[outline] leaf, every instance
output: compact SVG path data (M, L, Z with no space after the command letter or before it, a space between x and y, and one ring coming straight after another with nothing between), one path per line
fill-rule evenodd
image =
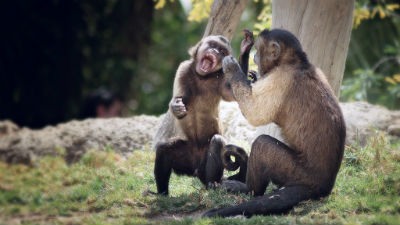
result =
M379 13L379 15L381 19L385 18L386 17L386 13L385 12L381 6L378 7Z
M158 0L155 6L155 9L161 9L165 6L166 2L166 0Z
M213 0L192 0L193 6L193 7L190 13L189 12L188 20L191 21L200 22L205 19L208 18L209 15L211 10L211 6L213 2Z
M385 77L385 81L391 84L397 85L396 84L396 82L393 78L389 77Z
M399 83L400 83L400 73L396 74L395 74L392 76L395 81Z
M400 8L400 4L388 4L387 3L386 8L388 11L393 11Z

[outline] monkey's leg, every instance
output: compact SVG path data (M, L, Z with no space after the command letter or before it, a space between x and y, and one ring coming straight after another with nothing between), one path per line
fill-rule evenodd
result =
M209 148L206 153L205 160L202 164L200 170L199 177L202 182L207 186L216 182L218 183L220 182L223 175L224 166L223 165L221 157L221 152L223 148L226 144L226 142L222 136L218 134L215 134L212 138L210 142Z
M270 181L284 187L264 196L258 197L250 201L237 206L208 211L204 216L222 216L224 217L242 214L246 216L251 216L255 214L260 215L278 214L285 213L291 209L301 201L309 199L313 197L313 189L307 184L308 176L298 159L290 148L278 140L267 135L261 135L254 141L249 159L247 178L247 184L250 191L254 191L255 196L263 195Z
M313 197L313 192L311 187L305 184L308 176L296 157L290 148L276 139L266 135L261 135L254 141L249 159L247 178L247 183L248 187L256 196L263 195L270 181L283 187L264 196L258 197L248 202L232 207L211 210L204 215L209 217L216 216L220 216L224 217L238 215L252 216L253 215L265 215L286 213L301 201L309 199Z
M244 181L246 175L247 161L248 158L246 152L242 148L232 145L226 145L226 142L222 136L216 133L213 137L210 143L210 147L205 158L206 161L204 169L204 182L207 188L213 188L217 187L220 188L225 189L229 192L238 193L248 193L248 189ZM232 171L236 169L240 166L240 170L238 174L230 177L231 179L238 178L243 182L236 180L225 180L221 181L223 174L224 166L225 168L229 167ZM223 161L224 159L221 157L230 157L232 154L238 161L234 163L225 158L225 164ZM201 176L198 177L202 180Z
M247 177L246 183L251 191L254 191L254 195L257 196L263 195L270 181L280 186L285 185L296 184L297 178L306 176L303 169L299 164L293 150L278 140L268 135L261 135L253 142L248 164Z
M193 175L194 171L190 155L188 150L189 146L189 142L182 140L172 140L169 142L163 143L156 145L156 154L154 172L157 188L158 194L169 195L169 180L173 168L175 172L181 174L186 174Z

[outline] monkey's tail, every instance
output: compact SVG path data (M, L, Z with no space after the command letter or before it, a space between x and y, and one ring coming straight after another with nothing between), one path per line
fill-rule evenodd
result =
M240 166L240 169L238 173L228 178L230 180L237 180L243 182L245 182L247 169L248 156L245 150L237 146L233 145L226 145L224 148L222 158L222 162L224 166L224 168L228 170L229 171L234 171L238 169ZM232 161L232 156L234 159L234 161Z
M239 215L243 215L247 217L251 217L253 215L262 215L281 214L286 213L292 209L296 205L300 202L306 200L313 198L313 196L310 188L305 186L292 186L281 188L267 195L257 197L247 202L235 206L224 208L211 210L202 215L205 217L226 217Z

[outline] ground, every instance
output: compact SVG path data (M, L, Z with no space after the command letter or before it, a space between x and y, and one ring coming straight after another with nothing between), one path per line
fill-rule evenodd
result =
M148 149L134 151L127 159L110 150L104 151L89 151L79 162L68 165L61 156L41 158L32 166L0 164L0 224L171 224L194 224L198 225L209 224L400 224L400 141L391 139L383 134L376 134L365 147L347 145L342 166L333 192L329 197L316 201L303 202L287 215L275 216L256 216L246 220L245 217L206 219L200 217L203 212L212 208L235 204L248 200L250 196L229 194L218 190L206 190L196 178L171 176L171 197L160 197L148 193L156 190L153 174L154 152Z

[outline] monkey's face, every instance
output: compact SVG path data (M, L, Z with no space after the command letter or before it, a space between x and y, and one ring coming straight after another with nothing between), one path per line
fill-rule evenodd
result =
M279 63L280 58L281 50L280 44L277 41L273 40L268 40L264 37L263 36L259 36L255 43L256 54L254 56L254 61L258 68L258 72L259 76L264 76L277 66Z
M225 37L221 36L208 36L201 41L197 46L197 50L195 51L193 55L195 62L196 66L195 68L197 73L202 76L221 70L222 66L222 59L226 56L231 54L232 50L229 41Z

